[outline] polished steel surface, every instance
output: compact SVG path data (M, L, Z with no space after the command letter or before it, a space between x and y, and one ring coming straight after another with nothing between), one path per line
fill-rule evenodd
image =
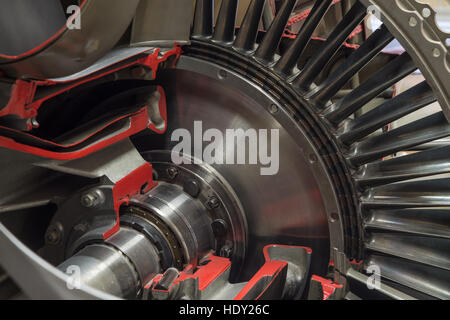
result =
M380 292L387 297L397 300L416 300L416 299L400 291L385 285L386 284L381 284L380 288L375 289ZM354 280L366 285L367 281L370 280L367 276L360 273L351 268L347 272L346 276L350 279L348 280Z
M178 165L173 164L172 159L175 155L169 151L156 150L144 153L143 157L151 163L157 174L158 180L183 187L186 182L191 181L196 181L199 189L199 193L196 198L198 202L202 203L212 221L212 225L219 222L222 228L215 231L216 239L216 252L220 253L221 248L224 247L231 249L232 272L231 272L233 279L239 276L242 262L245 258L247 252L248 228L246 216L238 195L232 188L225 178L216 170L211 166L205 163L200 164L196 164L192 162L192 158L185 158L192 163L183 163Z
M388 210L386 209L370 210L363 213L365 220L364 224L367 229L369 229L404 232L410 234L425 235L446 238L450 238L450 228L448 227L450 224L450 212L448 208L414 208L410 209L404 209Z
M20 55L37 47L46 41L64 27L66 23L64 8L59 0L36 0L32 1L22 0L11 1L3 0L0 3L1 10L0 13L0 28L2 31L0 45L0 54L12 57Z
M149 210L166 224L177 237L184 250L186 263L190 264L197 265L198 259L202 257L214 247L214 238L211 227L211 221L205 211L205 208L193 198L183 191L183 189L177 186L161 182L146 195L136 196L131 203L143 207Z
M288 269L282 297L287 300L300 300L304 292L306 286L307 286L309 270L311 262L311 253L309 249L303 248L284 246L273 246L266 248L270 261L284 261L288 263Z
M450 270L450 253L447 249L448 241L447 239L434 238L415 235L409 235L393 233L373 232L367 240L366 248L372 251L388 254L428 265L438 267L443 269Z
M138 290L137 285L139 278L131 262L119 251L110 246L99 244L93 244L83 249L77 254L57 267L64 272L69 272L78 268L79 272L77 280L84 284L97 289L103 292L119 297L131 299L136 298Z
M108 300L115 299L114 296L92 288L82 283L79 289L70 290L67 285L70 280L70 276L57 269L44 260L26 246L0 223L0 256L2 265L14 279L27 296L32 299L66 299L70 300L83 299L99 299Z
M366 267L372 264L379 266L383 277L398 283L429 295L433 297L446 300L450 299L450 279L449 272L441 269L428 266L389 256L370 255L365 263Z
M74 268L79 268L79 282L120 298L125 298L134 299L139 297L142 292L142 286L145 284L161 271L157 249L153 245L144 235L132 229L123 226L119 231L109 238L103 243L91 244L82 249L73 256L58 266L61 271L65 272Z
M220 68L211 64L187 57L182 57L177 71L166 71L160 78L168 97L168 116L170 120L168 130L164 137L164 149L171 150L177 142L170 141L173 130L180 128L186 129L193 134L194 121L202 121L204 130L215 128L224 133L228 129L280 129L280 161L279 172L273 176L262 176L258 165L211 165L224 177L241 200L248 221L249 235L248 254L246 258L246 275L251 274L255 265L255 259L261 260L260 252L263 246L274 243L286 243L309 246L316 252L317 263L313 268L323 269L329 261L329 237L327 211L337 210L333 201L324 201L322 195L326 194L333 199L325 178L319 181L320 169L312 169L313 165L308 159L310 153L314 153L313 149L298 127L285 116L284 111L280 108L278 121L266 110L274 103L258 89L229 72L224 80L220 78ZM144 138L142 143L146 149L156 148ZM338 230L335 234L337 247L341 242ZM284 121L290 128L282 127Z
M153 278L153 277L161 272L159 253L157 248L149 240L145 235L133 229L126 227L121 227L119 231L106 240L106 243L114 247L126 256L132 263L139 277L139 284L144 285Z
M72 160L58 160L40 159L33 164L38 167L48 168L52 170L69 174L91 178L97 178L105 176L112 182L116 183L146 163L146 162L132 144L128 138L113 145L81 158Z

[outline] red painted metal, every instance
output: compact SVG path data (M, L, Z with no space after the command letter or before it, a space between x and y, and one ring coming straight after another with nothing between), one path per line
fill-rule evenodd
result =
M209 262L205 265L197 267L199 268L195 268L191 265L188 265L174 282L171 287L167 290L155 289L156 285L163 275L159 275L154 278L152 282L153 291L166 292L170 292L175 285L178 285L187 279L198 279L199 286L199 290L202 291L206 289L210 285L222 274L228 270L231 266L231 261L226 258L220 257L210 254L204 260Z
M277 278L283 270L288 267L288 263L283 261L267 261L250 280L238 294L233 300L243 300L247 295L263 278L268 277L272 278L270 283L266 285L262 292L261 291L255 300L258 300L272 284Z
M158 275L152 280L151 284L146 284L146 289L167 294L168 294L177 286L187 279L198 279L198 290L203 291L213 284L216 279L217 279L231 268L231 263L230 259L216 256L210 253L204 260L207 264L201 265L196 268L192 265L188 265L167 290L160 289L156 289L158 283L161 279L163 275ZM288 267L288 262L270 259L268 251L270 247L291 247L305 249L310 254L312 250L306 247L275 245L269 245L264 248L264 255L266 262L250 280L245 285L239 293L235 296L234 300L242 300L247 298L252 289L262 281L270 279L264 286L254 299L259 300L266 292L274 283Z
M320 283L322 287L323 295L323 300L328 300L333 293L338 289L343 288L343 285L339 285L328 279L323 278L316 275L312 275L312 281L315 281Z
M179 283L189 278L197 278L199 282L199 290L202 291L204 290L211 284L222 274L228 270L231 266L231 262L228 258L218 257L211 254L205 258L205 261L210 261L204 266L200 266L193 272L192 266L190 266L182 272L175 282L175 284Z
M111 229L103 234L103 238L106 239L116 233L120 228L119 210L122 204L128 204L130 199L137 194L148 192L158 184L153 180L153 170L151 164L146 163L122 179L117 182L113 188L114 208L117 215L116 222L115 226Z
M106 147L146 129L149 129L161 134L165 132L167 124L166 97L162 87L157 87L161 97L159 105L159 113L164 120L166 125L163 129L158 129L150 120L148 116L148 106L144 106L137 112L120 117L112 121L99 130L86 137L82 140L70 145L63 145L39 138L21 131L4 127L0 127L5 132L9 132L9 135L0 136L0 147L2 147L35 155L46 158L61 160L68 160L80 158ZM181 53L181 48L175 45L175 48L167 52L160 57L158 48L153 54L143 57L139 57L134 61L116 68L71 81L69 86L46 97L33 101L38 87L43 86L49 86L60 84L53 81L31 81L17 80L12 91L12 95L8 104L4 109L0 110L0 117L8 115L15 115L23 119L31 118L36 116L41 105L46 101L73 88L115 72L119 70L135 66L144 66L152 70L155 76L160 63L167 61L168 58L173 56L175 64ZM114 136L100 142L75 151L73 149L99 132L125 118L129 118L130 124L128 128ZM43 148L17 141L12 137L19 137L34 141L38 144L42 145L46 145L50 148ZM29 130L33 129L30 124Z
M166 52L160 57L160 51L158 48L153 54L142 57L136 57L136 60L123 65L84 77L69 81L63 82L56 82L52 80L39 81L35 80L28 81L22 80L17 80L13 88L11 98L7 105L0 112L0 117L8 115L15 115L23 119L28 119L36 116L43 103L48 100L83 84L93 81L124 69L136 66L143 66L152 70L155 77L159 65L170 57L175 56L175 62L182 52L180 47L176 46L171 50ZM36 91L40 88L45 87L49 87L65 83L70 84L60 90L39 99L35 100ZM134 57L130 57L116 63L117 64ZM142 54L137 55L141 56Z

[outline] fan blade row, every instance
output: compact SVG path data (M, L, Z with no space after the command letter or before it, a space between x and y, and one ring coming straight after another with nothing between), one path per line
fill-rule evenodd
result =
M364 223L364 227L369 230L392 231L424 236L430 236L438 238L443 238L450 239L450 207L448 208L418 208L396 209L387 209L385 208L363 211Z
M354 169L353 178L360 193L360 207L364 232L365 268L374 263L381 268L381 275L385 282L390 282L396 286L385 285L379 294L392 298L409 299L408 293L402 294L398 288L408 288L426 296L443 299L450 299L450 257L448 248L450 243L450 179L440 175L450 174L450 146L443 142L437 148L433 143L450 135L450 125L441 111L387 132L381 131L385 126L435 102L436 97L432 89L425 81L353 119L349 118L397 83L415 71L417 67L410 55L405 52L392 60L362 83L333 104L328 103L342 93L345 85L379 54L394 38L384 24L368 38L340 65L321 83L314 83L322 71L365 17L367 13L366 7L357 1L333 30L316 54L312 55L302 70L298 71L296 67L312 36L332 4L332 0L316 1L311 11L296 37L285 52L278 56L279 45L296 0L283 0L271 25L263 36L261 42L257 44L260 23L266 0L251 0L243 21L235 37L235 26L238 0L223 0L215 26L212 0L197 0L192 37L233 49L267 67L289 82L297 93L304 96L329 126L349 165ZM430 146L419 152L396 157L397 152L419 149L423 146ZM353 275L357 282L366 282L367 276Z
M290 76L292 74L295 67L301 55L308 44L314 32L330 6L333 0L325 0L323 1L317 1L314 6L303 25L295 40L284 55L280 59L275 66L274 69L279 73L286 76Z
M376 73L370 78L339 101L325 112L325 117L333 124L338 124L357 111L373 99L390 87L417 69L414 62L406 52L401 55L386 65L383 69Z
M365 266L375 265L379 267L382 277L418 291L440 299L450 299L450 272L442 269L414 262L404 259L389 256L377 255L375 254L368 257L368 258L365 262Z
M366 136L401 118L426 106L427 106L436 101L436 97L428 84L424 81L381 105L349 122L345 128L345 132L341 133L337 138L343 143L349 145Z
M314 93L311 98L319 108L321 107L341 90L350 79L356 74L379 53L385 46L391 42L394 38L387 29L384 25L376 31L343 63L321 84L314 91Z
M405 125L396 129L377 136L371 137L358 143L353 146L352 151L348 159L355 166L359 166L382 158L400 151L405 151L410 149L415 146L423 144L435 140L446 137L450 135L450 125L441 111L432 115Z

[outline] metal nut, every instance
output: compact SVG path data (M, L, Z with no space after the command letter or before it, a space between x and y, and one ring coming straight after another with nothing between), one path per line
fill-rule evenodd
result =
M220 202L220 201L217 197L213 196L209 198L207 202L207 206L211 209L215 209L219 207L221 203Z
M170 179L175 179L177 177L178 173L179 173L177 168L173 167L171 167L166 170L168 175Z
M220 256L223 257L227 258L231 258L232 254L232 246L229 244L225 244L220 250Z
M62 238L62 227L59 223L57 224L51 225L47 230L45 234L45 240L47 244L54 245L59 244Z
M102 191L97 189L98 190L91 191L86 193L82 195L81 199L81 203L84 207L89 208L94 208L104 203L104 195Z

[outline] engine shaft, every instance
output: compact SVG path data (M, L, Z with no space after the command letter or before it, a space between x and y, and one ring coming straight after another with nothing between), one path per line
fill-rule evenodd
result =
M76 254L57 267L64 272L71 273L73 277L73 286L82 283L92 287L116 296L129 299L137 298L141 295L142 284L145 283L161 271L160 263L157 249L154 246L144 235L135 230L123 226L119 231L103 243L96 243L87 245Z
M157 275L168 268L177 266L182 268L184 264L197 266L199 260L214 248L214 239L210 219L207 215L204 206L178 186L162 183L146 194L135 197L127 208L123 208L120 220L121 227L119 231L107 239L93 242L85 235L86 241L75 254L57 267L62 271L72 275L73 285L84 284L121 298L133 299L140 298L143 287Z

